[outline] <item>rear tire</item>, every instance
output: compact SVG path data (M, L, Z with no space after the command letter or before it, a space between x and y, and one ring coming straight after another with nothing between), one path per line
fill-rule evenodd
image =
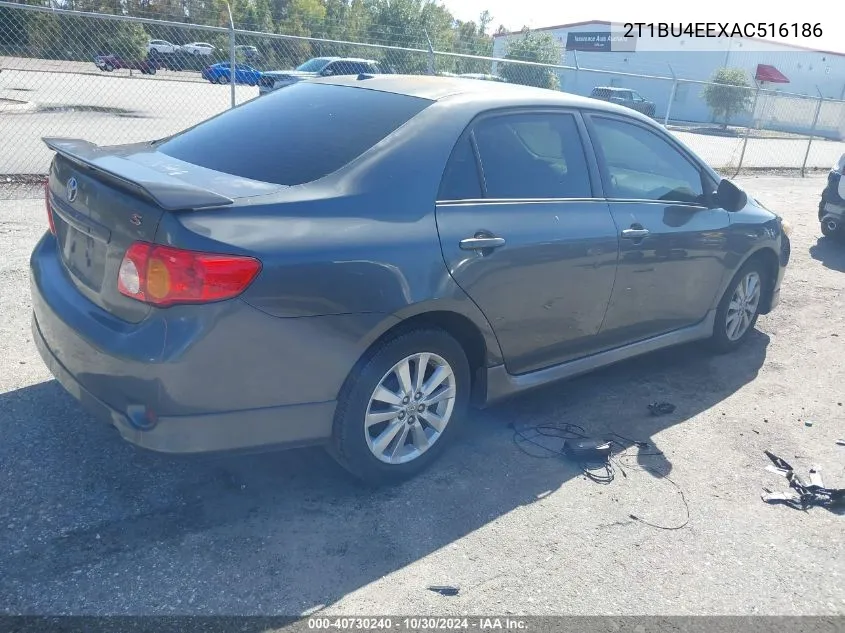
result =
M469 363L460 344L442 329L422 328L405 332L385 340L360 361L350 375L339 396L329 451L340 464L358 479L370 485L382 485L400 482L423 471L443 453L459 432L468 407L471 384Z
M727 353L735 350L745 342L755 327L766 290L769 286L768 275L761 261L755 259L746 263L736 274L731 281L717 308L711 344L716 353Z
M840 228L838 227L831 229L825 221L820 223L821 232L825 237L832 238L840 238L842 233Z

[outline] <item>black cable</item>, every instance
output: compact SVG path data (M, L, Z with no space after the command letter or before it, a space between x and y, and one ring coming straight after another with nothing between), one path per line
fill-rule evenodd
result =
M629 514L630 518L651 527L664 530L678 530L687 526L690 521L690 512L688 504L683 491L678 484L665 475L661 477L672 484L678 491L684 506L686 514L686 518L680 525L674 526L665 526L652 523L633 514Z
M689 506L683 491L679 485L658 468L642 466L635 466L624 461L633 457L656 456L664 456L663 452L655 448L649 452L641 450L650 446L649 442L639 441L610 431L607 436L619 438L640 449L635 456L623 454L629 448L617 440L607 439L619 447L616 457L609 456L605 462L597 463L578 463L584 476L596 483L607 485L613 482L617 470L627 479L625 468L647 472L660 479L664 479L677 489L685 509L686 519L678 526L666 526L653 523L631 513L629 518L653 528L664 530L678 530L687 526L691 520ZM513 442L523 453L536 458L544 458L567 457L563 447L553 448L539 442L534 438L543 437L561 439L588 439L585 429L578 425L569 423L559 424L544 424L520 428L512 423L508 426L514 431ZM524 449L524 443L538 447L549 454L536 454ZM528 435L527 431L533 431L533 435Z
M639 522L654 528L666 530L676 530L681 529L687 526L691 519L689 506L681 487L662 470L654 467L642 466L636 466L629 464L625 464L630 470L638 470L646 472L660 479L666 480L677 489L685 509L686 517L684 521L679 525L675 526L665 526L652 523L633 514L629 514L629 517ZM662 451L657 449L647 452L638 452L636 456L620 454L618 458L619 463L617 465L621 468L624 459L635 457L665 455Z

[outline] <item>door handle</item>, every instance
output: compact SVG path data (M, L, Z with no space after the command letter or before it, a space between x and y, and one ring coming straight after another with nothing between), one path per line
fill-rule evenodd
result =
M460 241L459 245L462 250L481 250L498 248L505 245L505 239L500 237L494 237L478 237L466 238Z
M641 239L649 235L649 230L642 228L631 228L621 231L621 237L627 239Z

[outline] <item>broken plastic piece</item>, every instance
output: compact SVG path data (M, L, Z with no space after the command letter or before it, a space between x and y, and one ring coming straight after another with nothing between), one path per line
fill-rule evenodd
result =
M824 488L824 484L820 472L820 466L814 466L809 472L810 485L820 488Z
M429 586L428 589L435 592L445 596L456 596L459 592L459 588L455 586Z
M649 404L648 408L652 415L658 416L670 414L674 412L676 408L675 404L665 401L655 402Z
M774 474L781 476L786 477L790 471L781 469L771 464L766 466L765 470Z
M785 471L784 475L793 491L777 493L767 490L762 499L768 503L783 503L797 509L805 510L813 506L829 507L845 507L845 489L829 489L824 487L818 465L810 469L810 483L808 484L801 479L787 462L768 451L764 451L776 468L766 467L771 472Z
M786 502L793 504L800 504L801 498L798 494L794 493L774 492L770 492L762 495L762 499L767 503Z

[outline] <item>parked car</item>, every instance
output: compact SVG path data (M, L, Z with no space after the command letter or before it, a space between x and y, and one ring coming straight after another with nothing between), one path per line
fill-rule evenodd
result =
M216 47L208 43L202 42L194 42L180 46L182 51L188 54L198 56L211 56L216 52Z
M306 79L324 76L355 75L360 74L386 74L386 69L378 62L373 60L353 58L321 57L310 59L293 70L263 72L259 87L259 94L263 95L282 87L287 86Z
M822 234L827 237L845 238L845 181L842 177L845 172L845 153L838 160L829 173L826 186L823 190L818 210L818 217L821 227Z
M156 74L157 64L151 60L141 60L133 61L125 60L121 57L117 55L101 55L94 58L95 65L102 71L107 72L111 72L117 69L127 69L138 70L143 74Z
M630 108L640 112L650 117L654 117L656 107L654 103L644 98L636 91L624 88L610 87L594 87L590 96L595 99L603 100Z
M46 197L49 228L34 248L30 262L34 341L50 370L68 391L135 445L172 453L322 444L355 476L374 482L402 480L432 463L455 437L470 404L482 406L514 394L668 346L704 339L713 351L734 351L750 337L758 317L775 308L790 255L789 226L649 118L625 108L556 91L456 78L369 75L313 79L255 99L163 140L103 148L82 140L44 139L53 152Z
M249 45L239 45L235 47L236 54L240 55L245 59L249 61L256 61L261 59L261 55L257 47Z
M464 73L457 75L460 77L479 80L491 81L502 82L506 82L506 80L498 75L478 73Z
M201 76L208 81L212 83L227 84L231 81L231 64L228 62L221 62L204 68L201 72ZM257 86L263 73L247 65L241 64L236 64L235 69L235 80L237 84L246 84L252 86Z
M151 40L147 46L148 53L170 55L174 54L180 51L180 47L165 40Z

